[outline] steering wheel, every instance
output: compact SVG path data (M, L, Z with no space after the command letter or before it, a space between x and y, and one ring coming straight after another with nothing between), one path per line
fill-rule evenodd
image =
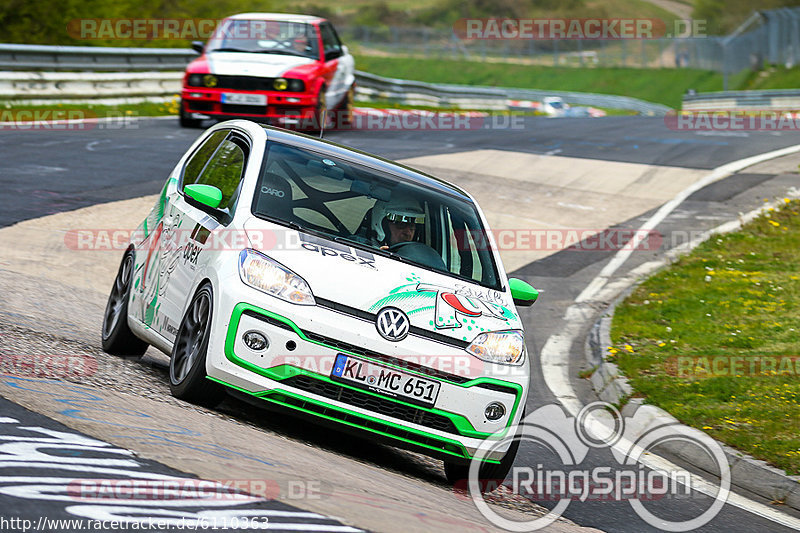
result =
M446 270L446 267L442 258L433 248L423 243L415 241L406 241L394 244L386 249L390 252L397 252L399 256L403 257L435 269Z
M412 245L417 245L428 246L421 243L413 241L403 241L405 242L400 242L390 246L389 246L386 251L395 252L404 247Z

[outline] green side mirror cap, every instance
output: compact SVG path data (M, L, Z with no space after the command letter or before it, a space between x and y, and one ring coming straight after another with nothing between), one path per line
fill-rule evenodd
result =
M539 293L535 288L523 280L515 278L509 278L509 286L514 303L518 306L530 306L537 300Z
M211 208L216 209L220 205L222 198L222 193L220 189L211 185L203 184L192 184L184 187L185 194L200 203Z

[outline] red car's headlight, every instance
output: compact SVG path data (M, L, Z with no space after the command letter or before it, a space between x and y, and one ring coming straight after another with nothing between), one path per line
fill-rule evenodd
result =
M305 84L303 80L298 79L276 78L273 82L273 88L278 91L301 92L305 92Z
M190 74L187 80L187 86L196 87L201 87L212 88L217 86L218 82L218 78L211 74Z

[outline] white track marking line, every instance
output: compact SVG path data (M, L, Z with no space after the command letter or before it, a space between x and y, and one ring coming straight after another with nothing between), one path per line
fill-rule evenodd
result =
M591 303L602 302L604 297L609 297L644 273L654 270L661 265L660 261L649 262L641 265L619 280L609 283L611 277L631 255L643 238L687 198L693 193L740 170L764 161L800 152L800 145L789 147L739 160L716 168L703 178L685 189L664 205L634 233L631 245L619 251L582 292L565 312L564 319L566 323L561 332L550 336L541 350L540 360L544 379L553 394L569 413L576 417L583 406L571 384L569 373L569 352L574 339L583 331L584 325L596 314L596 309ZM765 505L731 492L726 503L789 528L800 530L800 520ZM714 486L701 477L690 473L692 489L707 494ZM679 470L678 466L659 456L650 453L647 462L665 469ZM742 221L733 221L714 229L732 229ZM745 218L753 218L761 209L746 214ZM697 245L703 239L696 239L692 244Z
M758 163L786 155L800 152L800 144L790 147L758 155L732 162L717 168L700 180L689 186L664 205L635 232L630 245L619 251L612 259L582 292L575 302L583 302L592 300L610 278L630 256L649 232L665 219L673 210L695 192L738 171Z

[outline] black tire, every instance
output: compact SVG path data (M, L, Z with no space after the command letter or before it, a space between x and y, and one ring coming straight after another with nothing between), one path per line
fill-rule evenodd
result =
M199 289L192 300L181 322L173 347L170 359L169 372L170 388L172 395L180 399L208 407L215 407L225 398L225 391L222 386L206 378L206 361L213 310L213 292L209 283Z
M141 357L148 348L148 344L134 335L128 324L128 306L132 279L133 275L134 255L132 251L127 251L123 257L111 290L105 310L101 334L101 342L103 350L108 353L122 356Z
M355 92L355 84L348 89L345 97L337 111L337 117L336 124L338 128L345 129L350 129L353 125L354 96Z
M316 133L323 130L328 120L328 114L326 99L325 88L324 86L320 88L317 97L317 103L315 107L312 128L309 132Z
M185 106L183 100L181 100L179 110L179 122L181 127L188 128L200 128L202 124L202 120L200 119L191 118L191 115L185 111Z
M512 467L517 454L521 440L519 437L521 432L521 427L514 440L511 444L506 454L499 464L484 463L479 470L479 479L483 481L496 481L496 484L488 483L480 483L481 487L489 492L497 485L502 484ZM449 483L455 485L463 480L467 480L469 476L470 463L444 461L445 474ZM524 409L520 420L524 422L526 415L526 409ZM464 487L468 486L464 483Z
M479 475L479 479L483 481L496 481L498 485L503 482L511 469L519 448L520 440L516 438L510 446L508 451L499 464L484 463L480 468ZM464 480L468 479L469 475L470 463L444 461L444 468L446 477L449 483L455 485ZM482 483L481 486L491 491L496 485Z

